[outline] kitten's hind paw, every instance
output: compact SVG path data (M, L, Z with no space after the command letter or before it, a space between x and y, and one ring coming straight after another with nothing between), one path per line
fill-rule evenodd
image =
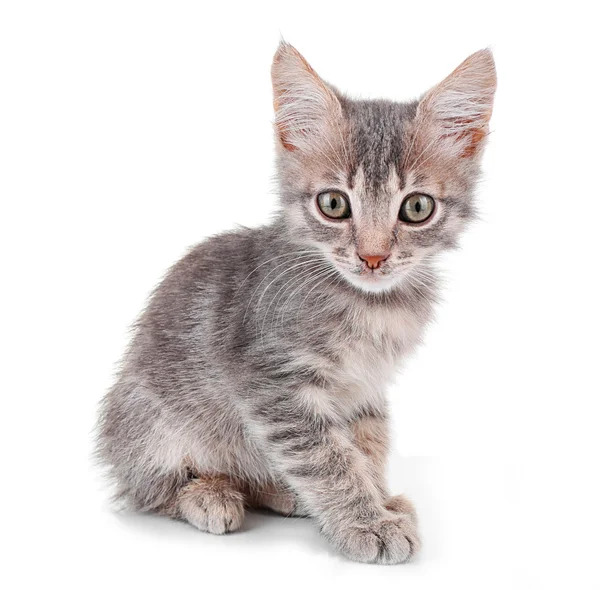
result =
M222 534L235 531L241 527L245 515L244 506L244 497L226 476L201 476L191 481L179 491L178 504L179 516L201 530L214 534Z
M404 514L410 516L415 524L417 524L417 516L415 508L411 501L407 499L404 495L397 495L389 498L386 503L385 506L386 509L396 514Z
M247 495L247 499L249 507L261 508L265 508L283 516L294 517L307 517L308 513L299 502L295 494L288 489L276 484L267 484L259 487L251 487Z

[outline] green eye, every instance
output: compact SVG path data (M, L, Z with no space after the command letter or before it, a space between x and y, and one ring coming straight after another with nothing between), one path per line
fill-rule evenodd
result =
M347 197L342 193L334 191L328 191L319 194L317 198L318 207L325 216L332 219L343 219L351 216L350 205Z
M433 214L435 207L435 202L433 198L424 194L413 194L404 199L401 206L399 216L401 220L410 223L419 223L425 221Z

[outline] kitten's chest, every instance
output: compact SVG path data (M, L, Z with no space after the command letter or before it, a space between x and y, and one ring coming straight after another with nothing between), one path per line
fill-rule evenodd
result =
M412 352L420 340L424 322L414 315L402 310L392 310L382 309L356 313L349 317L349 321L332 334L332 346L338 359L331 376L341 385L340 393L349 411L369 405L377 406L382 403L385 388L393 379L403 357Z

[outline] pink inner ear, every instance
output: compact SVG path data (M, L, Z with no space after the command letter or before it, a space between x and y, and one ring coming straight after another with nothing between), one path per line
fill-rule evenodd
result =
M289 141L286 137L286 131L285 124L279 121L276 121L275 124L279 137L284 148L289 151L294 151L297 149L295 145ZM281 106L285 105L285 100L283 100L281 96L274 98L273 102L274 110L277 114ZM295 132L299 132L298 130Z
M289 151L291 152L296 150L297 148L292 144L285 141L283 134L280 134L281 141L284 148Z
M459 157L472 157L475 153L479 143L487 136L488 132L487 123L490 117L489 116L484 119L483 125L480 121L472 119L455 119L454 123L463 130L443 134L442 137L447 138L453 138L457 141L464 141L465 146Z
M487 134L487 129L482 128L480 127L463 133L462 135L468 138L468 142L463 151L460 157L471 157L474 155L478 145L481 141Z

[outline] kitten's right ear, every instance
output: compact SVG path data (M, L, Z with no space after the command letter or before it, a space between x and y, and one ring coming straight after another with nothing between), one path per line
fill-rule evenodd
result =
M335 94L317 74L299 52L292 46L284 41L281 41L273 61L271 72L274 96L275 122L277 133L283 147L289 151L300 150L310 150L311 144L316 145L329 131L330 127L341 115L341 106Z

